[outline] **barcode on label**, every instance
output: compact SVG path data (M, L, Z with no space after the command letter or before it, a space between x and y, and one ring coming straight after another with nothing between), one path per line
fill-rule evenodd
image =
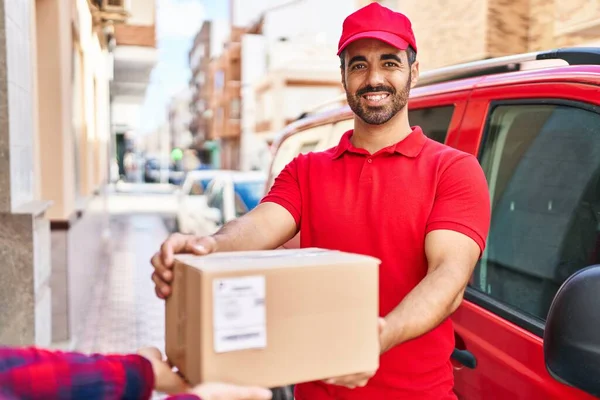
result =
M266 313L265 290L265 276L247 276L234 278L214 279L213 284L213 306L214 346L215 352L223 352L248 349L262 348L266 347Z

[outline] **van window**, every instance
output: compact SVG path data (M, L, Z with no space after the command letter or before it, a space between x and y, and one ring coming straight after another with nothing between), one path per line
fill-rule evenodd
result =
M414 109L409 110L408 115L410 126L420 126L422 129L424 134L433 140L441 143L445 143L446 138L454 110L454 105L445 105L447 106L430 107L426 108Z
M338 145L344 133L354 128L354 118L344 120L340 121L334 124L331 137L329 143L328 148L334 147Z
M486 249L472 277L471 287L516 311L520 315L544 322L552 300L561 284L571 275L580 269L600 262L600 115L584 105L577 103L557 102L553 104L510 104L498 105L493 108L488 123L488 130L481 155L481 163L488 181L492 205L492 221Z
M267 185L267 190L271 187L276 177L291 160L298 155L307 153L313 151L317 151L324 150L328 141L332 126L331 124L326 124L298 132L290 136L282 142L277 150L271 165L271 176Z

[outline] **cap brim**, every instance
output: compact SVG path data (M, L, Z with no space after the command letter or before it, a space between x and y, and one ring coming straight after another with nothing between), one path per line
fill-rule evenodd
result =
M340 54L348 45L357 40L367 38L376 39L384 42L401 50L405 50L409 47L409 43L400 37L392 33L387 32L383 31L368 31L355 34L349 38L339 47L337 55L339 56Z

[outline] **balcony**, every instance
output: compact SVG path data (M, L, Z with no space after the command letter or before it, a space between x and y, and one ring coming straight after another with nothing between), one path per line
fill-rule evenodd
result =
M142 102L150 79L150 75L158 59L157 50L152 47L130 46L119 46L113 51L114 61L114 78L111 84L111 89L114 96L121 96L137 97Z
M271 121L267 120L259 122L258 122L255 127L255 129L256 133L260 134L261 133L266 133L270 131L271 129Z
M225 129L223 133L222 138L239 138L241 134L241 127L240 120L238 119L229 119L226 124Z
M102 24L107 23L124 23L130 16L126 9L126 4L127 0L88 0L94 22Z
M147 26L139 25L120 24L115 26L114 31L116 43L119 46L131 46L152 47L156 47L156 30L154 25Z
M241 98L241 82L239 81L233 81L231 80L226 83L226 100L229 101Z

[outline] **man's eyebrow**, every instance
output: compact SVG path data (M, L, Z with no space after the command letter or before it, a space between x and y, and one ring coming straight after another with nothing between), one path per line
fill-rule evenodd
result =
M384 54L379 58L382 60L394 60L401 64L402 64L402 61L398 55L394 54Z
M349 62L349 65L352 65L353 63L362 61L363 62L367 62L366 57L362 56L355 56L351 58Z

